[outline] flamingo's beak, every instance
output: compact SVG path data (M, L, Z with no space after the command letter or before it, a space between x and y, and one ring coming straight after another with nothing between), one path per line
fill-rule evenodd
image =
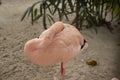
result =
M88 41L85 39L84 38L83 44L81 46L81 51L82 51L88 47Z

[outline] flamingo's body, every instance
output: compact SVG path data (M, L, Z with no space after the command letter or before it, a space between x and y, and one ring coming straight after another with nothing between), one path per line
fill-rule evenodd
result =
M63 67L69 60L74 58L80 51L81 49L81 45L83 44L84 40L83 36L80 33L76 28L71 25L67 24L63 24L62 22L57 22L54 24L47 30L42 33L39 38L36 38L28 41L25 45L24 50L29 59L34 63L39 65L42 66L47 66L52 65L56 63L60 62L62 63L61 70L62 74L64 73L64 69ZM84 45L88 46L86 44L86 43Z

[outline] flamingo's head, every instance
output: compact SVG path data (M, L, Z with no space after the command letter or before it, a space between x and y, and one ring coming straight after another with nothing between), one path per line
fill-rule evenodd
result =
M88 47L88 43L87 40L83 39L83 42L81 46L81 51L82 51Z

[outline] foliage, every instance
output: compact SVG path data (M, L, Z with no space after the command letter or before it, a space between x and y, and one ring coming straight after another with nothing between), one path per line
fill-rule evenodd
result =
M30 16L31 14L31 23L34 24L34 22L40 18L42 18L43 25L46 30L47 28L46 23L47 25L47 19L51 24L55 22L54 18L55 14L58 14L58 17L61 22L65 17L68 21L69 19L69 15L71 14L75 14L74 18L71 23L71 24L76 25L77 28L80 29L83 27L83 24L85 20L88 24L85 26L89 27L93 27L96 31L96 27L98 26L105 25L109 28L108 29L112 30L111 26L110 28L111 23L115 18L117 22L119 19L120 21L120 1L118 0L41 0L39 1L34 3L32 6L28 7L21 19L21 22L27 15ZM111 16L108 17L112 20L107 20L107 17L110 13ZM35 7L38 5L39 5L39 7Z

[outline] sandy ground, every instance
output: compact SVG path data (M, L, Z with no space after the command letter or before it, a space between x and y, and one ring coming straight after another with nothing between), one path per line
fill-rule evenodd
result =
M38 37L39 35L43 30L42 26L42 22L38 22L40 23L34 25L34 26L31 25L29 20L26 19L25 21L21 22L20 19L22 15L28 6L30 6L33 2L38 0L2 0L2 5L0 5L0 80L61 80L61 76L59 72L60 67L59 64L57 64L51 67L47 67L45 68L35 65L28 61L24 54L23 49L24 45L26 41L35 37ZM92 29L81 31L87 40L88 38L89 46L86 50L81 53L73 60L71 60L66 69L66 74L65 76L66 80L111 80L111 78L116 77L120 79L120 28L118 27L114 30L112 35L106 28L100 27L97 35L93 29ZM98 66L92 67L86 64L86 60L87 62L89 60L95 60L98 62Z

